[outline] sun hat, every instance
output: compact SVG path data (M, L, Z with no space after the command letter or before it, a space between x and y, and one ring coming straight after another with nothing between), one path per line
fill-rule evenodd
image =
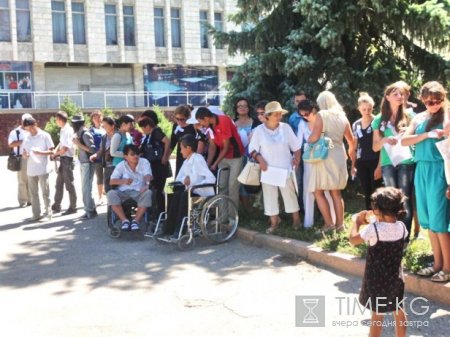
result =
M272 114L270 113L277 112L282 112L282 114L284 114L288 113L288 111L282 108L280 103L276 101L272 101L272 102L267 103L265 107L265 115Z
M71 122L74 123L84 122L85 120L83 115L75 115L73 116L72 117Z

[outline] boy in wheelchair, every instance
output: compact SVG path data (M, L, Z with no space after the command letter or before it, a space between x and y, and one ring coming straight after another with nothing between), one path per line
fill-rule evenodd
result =
M189 134L182 137L179 142L182 155L185 159L176 178L174 188L174 192L171 196L167 212L167 219L163 228L163 235L171 235L171 239L177 240L183 218L188 214L188 188L196 185L209 184L215 184L216 178L209 169L203 156L197 153L197 148L198 142L194 135ZM214 188L209 187L195 189L193 196L207 197L215 194Z
M151 205L151 199L152 195L149 189L149 185L152 178L152 173L150 165L147 159L139 158L139 149L134 145L131 144L124 147L123 152L125 160L117 164L111 176L110 181L110 186L118 186L117 189L110 190L107 194L108 205L121 221L121 225L120 229L123 231L137 231L141 228L139 225L146 211ZM129 199L134 200L137 204L137 208L135 217L131 222L126 216L122 204Z

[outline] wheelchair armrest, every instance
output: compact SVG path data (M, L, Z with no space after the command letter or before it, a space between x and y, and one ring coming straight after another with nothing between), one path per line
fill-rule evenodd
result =
M217 186L216 185L215 183L211 183L207 184L204 184L194 185L190 187L190 190L189 188L191 195L196 189L203 188L212 187L213 189Z
M180 186L184 185L182 182L178 181L171 181L173 182L169 182L168 185L169 186Z

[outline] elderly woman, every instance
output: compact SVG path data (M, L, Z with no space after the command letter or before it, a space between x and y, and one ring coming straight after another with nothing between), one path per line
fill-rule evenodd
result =
M270 226L265 233L269 234L277 230L280 225L278 198L278 190L280 190L283 199L285 211L292 214L293 226L296 230L301 227L299 212L299 208L293 176L293 166L298 166L300 159L300 145L294 133L288 124L281 122L282 116L287 113L278 102L274 101L268 103L265 108L266 121L254 130L249 146L249 152L254 159L259 162L262 172L266 171L272 168L284 169L288 172L284 186L278 186L265 182L261 183L263 192L264 210L265 214L270 217ZM291 153L295 153L293 158Z
M314 192L315 199L325 222L322 232L325 232L336 229L338 231L344 230L344 202L340 191L345 188L348 179L347 164L347 157L343 141L344 137L349 145L348 153L353 162L355 161L354 139L351 127L349 122L342 107L338 102L334 94L328 91L324 91L317 97L317 103L320 110L316 118L312 132L308 139L308 143L314 143L318 141L322 134L332 140L334 146L330 148L327 158L316 163L312 166L311 175L308 185L308 191ZM333 221L329 204L325 196L325 191L330 191L336 216L336 222Z

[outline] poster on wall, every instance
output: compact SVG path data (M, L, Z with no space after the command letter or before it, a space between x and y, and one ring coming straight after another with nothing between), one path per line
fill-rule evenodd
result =
M0 61L0 108L7 109L13 109L32 108L32 66L31 62L4 62Z
M171 65L149 64L144 66L144 89L146 93L146 105L175 106L182 104L192 104L195 106L208 105L220 105L220 98L217 94L219 85L218 80L218 71L217 67L186 66L178 65Z

